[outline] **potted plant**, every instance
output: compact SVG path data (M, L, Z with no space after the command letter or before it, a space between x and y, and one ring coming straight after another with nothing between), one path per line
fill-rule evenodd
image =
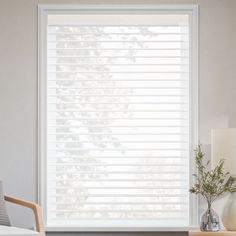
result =
M206 200L207 204L207 210L203 213L201 217L200 228L203 231L218 231L220 228L219 218L212 208L212 203L218 198L227 192L231 192L231 193L236 191L236 178L230 175L230 173L224 171L224 159L220 160L218 164L214 169L210 170L209 165L210 161L205 162L204 158L204 154L201 149L201 145L195 150L195 154L196 168L198 173L193 175L195 178L195 184L189 189L190 193L198 194L202 196Z

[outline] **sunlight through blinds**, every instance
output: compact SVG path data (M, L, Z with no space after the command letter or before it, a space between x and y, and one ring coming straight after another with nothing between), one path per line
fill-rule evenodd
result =
M99 14L49 15L47 29L47 221L47 225L60 226L84 226L88 227L105 226L121 227L136 226L185 226L189 224L189 123L189 18L188 14L124 14Z

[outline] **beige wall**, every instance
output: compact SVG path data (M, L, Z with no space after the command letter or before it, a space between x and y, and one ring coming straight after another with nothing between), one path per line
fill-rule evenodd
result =
M199 33L200 37L199 44L199 73L200 93L199 97L200 103L199 111L200 115L199 126L201 142L209 149L210 139L210 129L214 127L236 127L236 25L236 0L113 0L16 0L0 0L0 178L4 181L6 193L32 200L36 200L37 194L37 4L44 4L95 3L120 4L124 3L135 4L145 3L168 4L199 4ZM26 226L32 226L31 214L21 209L11 207L10 211L13 223L17 225ZM222 203L216 206L220 211ZM19 213L23 211L23 216Z

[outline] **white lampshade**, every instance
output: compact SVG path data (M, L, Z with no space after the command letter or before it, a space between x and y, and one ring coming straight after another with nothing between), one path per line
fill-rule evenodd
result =
M230 172L231 175L236 175L236 128L231 128L227 129L213 129L211 135L211 158L212 168L213 168L217 165L221 158L225 160L225 170Z

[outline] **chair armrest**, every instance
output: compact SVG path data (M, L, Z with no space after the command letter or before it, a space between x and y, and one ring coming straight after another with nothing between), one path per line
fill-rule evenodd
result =
M5 195L4 197L5 201L6 201L19 205L29 208L33 211L35 217L36 229L40 234L41 236L45 236L45 233L43 223L41 211L41 209L39 205L35 203L28 201L24 200L11 196Z

